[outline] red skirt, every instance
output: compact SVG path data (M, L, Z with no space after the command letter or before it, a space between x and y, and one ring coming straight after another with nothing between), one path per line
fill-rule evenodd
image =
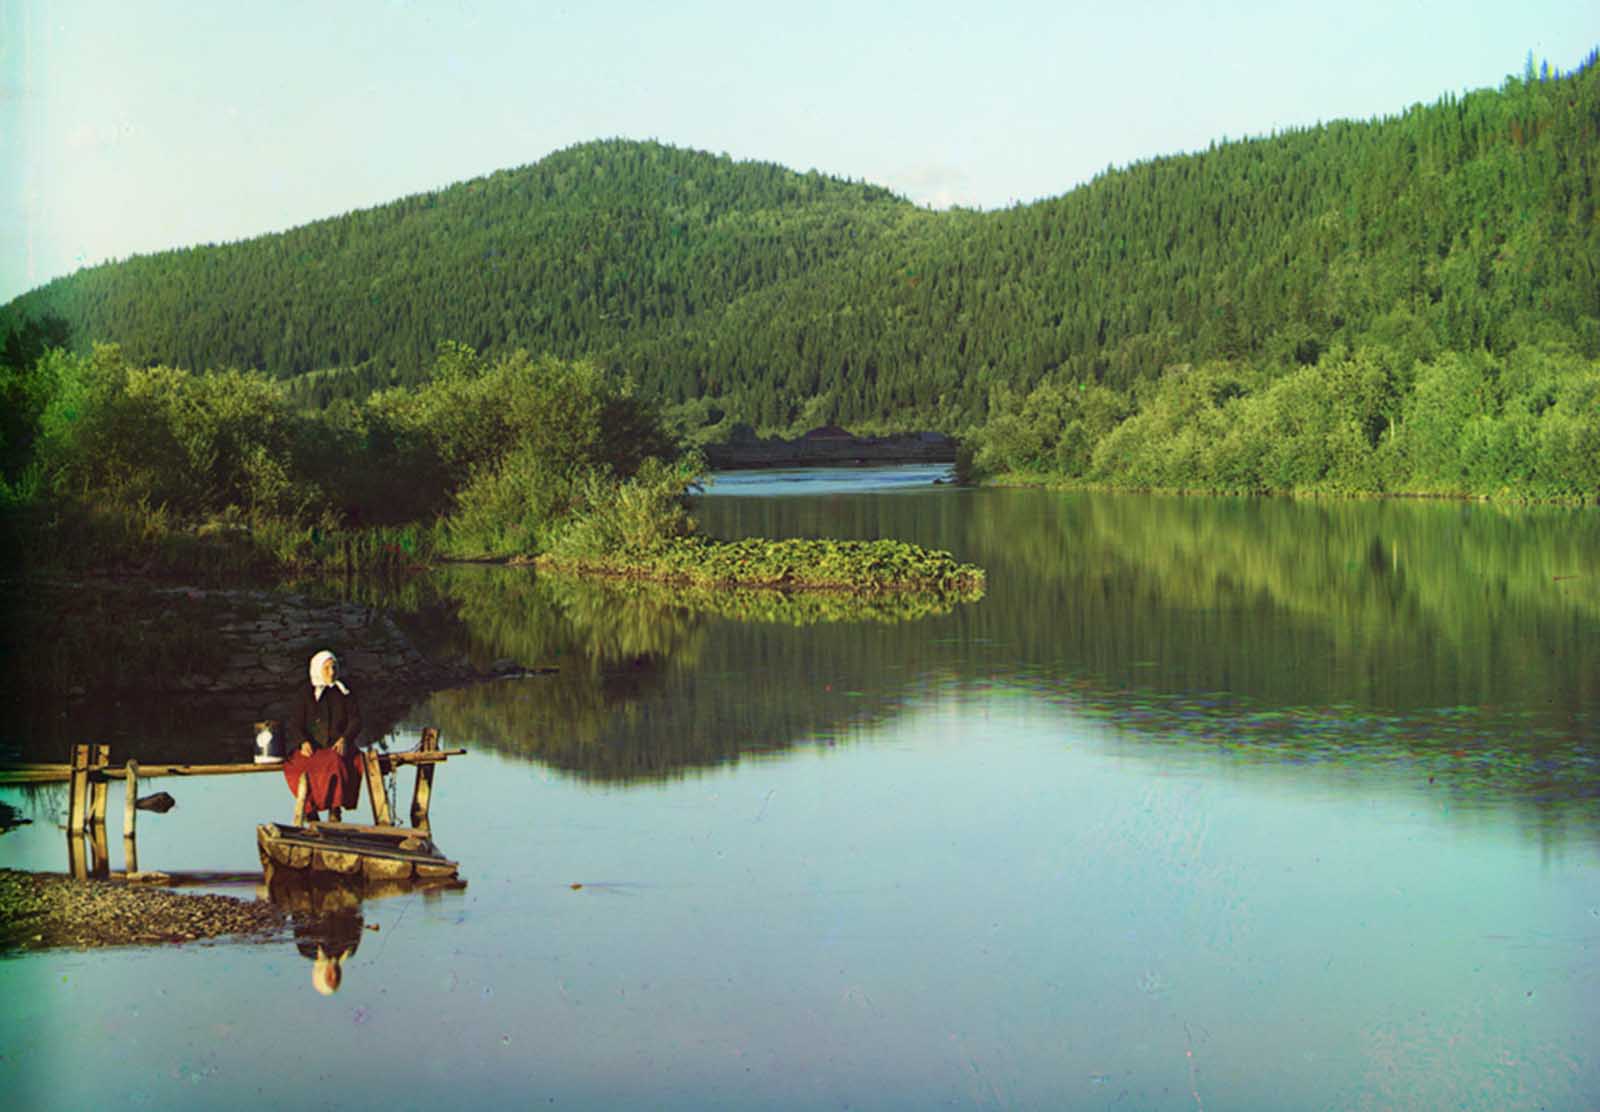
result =
M284 765L284 772L291 794L297 794L300 776L305 773L309 780L307 809L321 812L335 806L346 809L357 807L363 777L360 750L349 745L347 754L342 756L332 748L316 749L309 755L302 754L297 748Z

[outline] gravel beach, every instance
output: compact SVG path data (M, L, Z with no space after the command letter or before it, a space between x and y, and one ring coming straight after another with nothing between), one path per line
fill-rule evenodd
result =
M262 939L287 928L288 915L270 903L209 894L190 895L107 880L74 880L65 876L0 869L0 952L65 946L79 948L183 942L233 935Z

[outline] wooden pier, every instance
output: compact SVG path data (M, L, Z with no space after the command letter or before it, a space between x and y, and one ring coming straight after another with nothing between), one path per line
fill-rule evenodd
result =
M283 763L183 764L141 764L132 758L119 765L111 765L109 744L74 745L69 763L0 763L0 785L68 782L69 798L67 830L70 871L74 877L111 876L106 834L106 818L110 781L124 780L123 836L126 880L155 879L161 874L144 874L139 868L136 839L139 782L164 777L193 777L271 773L282 775ZM416 749L394 752L362 751L361 758L374 826L426 837L431 833L428 816L436 766L451 757L465 755L466 749L441 749L438 729L427 727ZM410 828L395 826L383 777L400 766L415 766L417 773L409 810ZM304 776L292 820L297 828L304 821Z

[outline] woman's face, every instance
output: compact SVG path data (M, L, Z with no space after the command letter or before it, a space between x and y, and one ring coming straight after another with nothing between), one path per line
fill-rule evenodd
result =
M330 684L334 681L336 673L336 662L332 657L323 662L321 669L323 684Z

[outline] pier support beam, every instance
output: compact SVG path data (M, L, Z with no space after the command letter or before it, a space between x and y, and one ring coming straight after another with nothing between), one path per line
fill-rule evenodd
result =
M130 760L126 762L125 797L123 829L125 864L125 872L130 875L138 872L136 837L137 796L138 788L138 764L136 760Z
M368 750L363 754L366 783L374 817L374 823L380 825L392 825L392 820L380 760L379 754L372 750Z
M410 821L413 828L426 832L430 831L428 816L435 764L417 764L415 787L410 807ZM433 752L439 750L439 730L429 726L423 730L419 747L422 752Z
M88 806L88 771L90 760L90 745L80 744L73 747L70 761L68 835L81 838L85 831Z

